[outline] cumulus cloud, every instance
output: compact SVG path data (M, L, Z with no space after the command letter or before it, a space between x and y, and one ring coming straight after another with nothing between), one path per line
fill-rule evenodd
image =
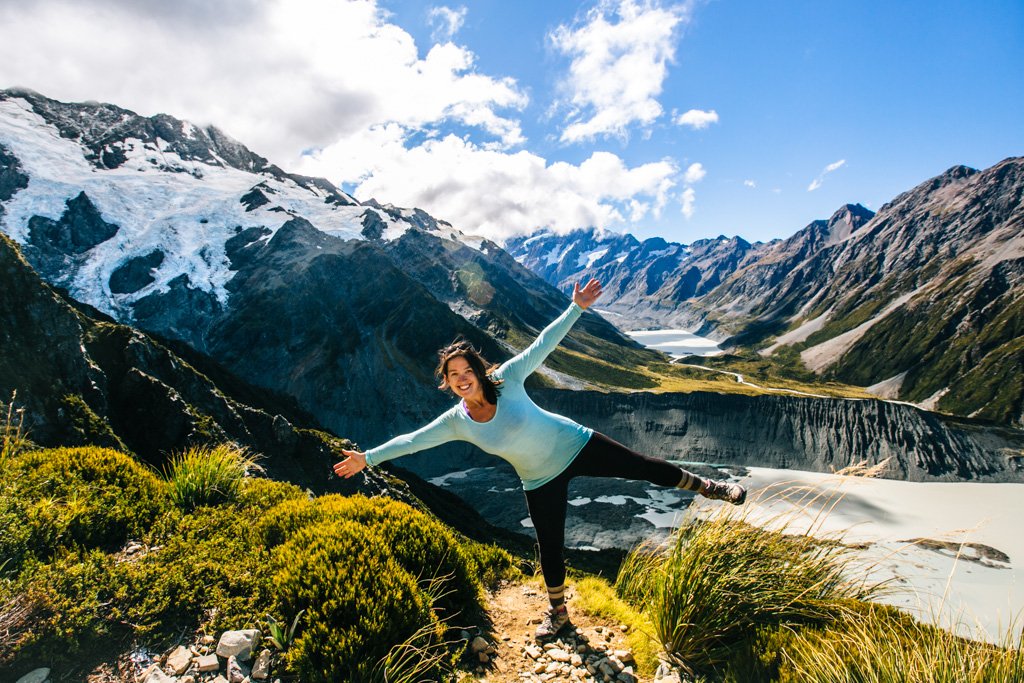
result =
M201 124L214 124L286 170L326 177L360 197L423 209L465 231L498 239L543 227L562 232L581 227L615 227L658 215L677 195L682 170L670 158L631 166L614 154L597 151L579 163L556 162L518 148L524 141L518 116L528 103L525 92L514 79L478 72L472 51L449 41L431 46L423 54L410 34L392 22L375 0L245 0L161 2L157 0L42 0L30 3L0 2L0 23L6 31L0 46L0 85L24 85L66 101L99 100L125 106L145 115L163 112ZM454 33L466 12L462 8L435 15L438 27ZM625 3L623 19L654 9ZM451 123L461 126L463 138L449 134Z
M562 142L578 142L604 135L626 136L629 125L636 123L648 125L662 115L663 110L657 98L661 93L668 65L674 58L676 28L690 18L690 5L663 6L655 0L640 2L633 0L604 0L588 12L583 20L572 26L561 25L549 35L550 42L557 51L571 58L569 74L564 85L569 94L567 124L561 135Z
M687 126L697 130L707 128L710 124L719 122L719 116L715 110L705 111L692 109L676 117L673 121L678 125Z
M680 197L681 209L684 216L688 219L692 217L695 211L696 193L692 185L702 180L706 175L706 171L702 164L698 163L692 163L686 170L683 176L683 180L685 187Z
M751 188L756 188L756 184L755 180L747 179L743 181L744 186Z
M845 159L841 159L826 166L818 176L810 184L807 189L808 192L818 189L822 184L825 176L839 169L846 163Z
M692 187L688 187L683 192L681 198L681 209L684 216L689 219L693 216L695 209L695 191Z
M4 25L4 40L0 42L0 84L27 86L57 99L109 101L146 114L165 112L203 124L212 122L260 153L286 166L298 158L301 150L326 145L375 125L393 123L414 130L449 122L475 127L507 147L524 141L515 114L527 105L527 97L515 80L478 73L473 52L451 43L432 46L422 58L412 37L388 19L375 0L306 0L302 2L234 0L216 3L109 0L46 0L32 3L0 3L0 25Z
M704 178L706 174L706 171L701 163L692 163L687 169L684 175L684 182L689 185L698 182Z
M638 220L651 211L658 215L670 197L679 169L668 159L629 168L616 154L596 152L578 165L561 162L550 163L538 155L523 150L513 153L486 148L452 134L406 148L395 129L380 128L362 138L354 150L347 141L323 150L308 160L312 167L346 167L362 174L353 194L363 200L373 197L402 206L416 206L453 223L459 229L499 241L515 234L528 233L543 227L561 233L585 226L604 228ZM359 149L376 149L371 167L359 168Z
M464 23L468 8L464 6L454 9L444 6L430 8L428 15L429 20L434 29L432 35L434 41L448 41L457 33Z

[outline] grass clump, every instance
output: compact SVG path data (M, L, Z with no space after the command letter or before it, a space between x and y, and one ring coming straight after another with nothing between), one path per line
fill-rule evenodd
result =
M658 654L660 645L653 635L653 627L647 614L622 600L616 593L614 587L601 578L587 576L573 583L576 595L573 601L573 609L577 608L591 615L626 625L630 627L625 638L636 662L638 675L652 679L658 666Z
M891 607L876 605L863 605L844 614L839 623L828 629L816 628L790 632L785 639L785 646L780 652L776 680L786 683L813 681L824 683L847 683L855 681L885 681L895 683L947 683L1024 681L1024 652L1010 641L1001 646L969 640L946 630L923 624Z
M656 636L670 660L692 674L707 674L721 669L763 629L788 625L819 625L836 621L848 601L870 598L876 589L849 582L843 576L845 548L839 544L819 541L808 534L786 534L758 529L723 508L723 512L705 521L695 521L680 529L664 547L642 547L632 552L623 563L616 584L617 593L628 603L645 608Z
M31 443L28 438L27 431L24 426L24 408L14 408L18 392L13 392L9 403L5 404L0 400L0 474L2 474L6 463L17 454L31 447Z
M174 504L184 510L191 510L203 505L214 505L235 499L240 489L242 480L255 465L255 459L244 449L231 444L221 444L213 447L196 446L172 457L165 469L165 477L169 486L169 495Z

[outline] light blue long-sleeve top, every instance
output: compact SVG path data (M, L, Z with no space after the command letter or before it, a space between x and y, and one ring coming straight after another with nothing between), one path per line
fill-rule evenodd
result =
M557 346L584 310L573 302L569 308L543 330L530 346L495 370L491 377L503 380L494 417L486 422L474 422L461 401L430 423L416 431L396 437L366 452L367 465L373 465L448 442L458 440L470 442L485 452L502 457L512 465L522 480L524 490L533 490L551 481L566 469L590 438L594 431L565 417L543 410L532 401L525 391L524 382Z

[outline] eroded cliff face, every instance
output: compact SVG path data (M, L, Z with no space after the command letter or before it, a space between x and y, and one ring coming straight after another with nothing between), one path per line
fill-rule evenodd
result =
M863 461L873 464L890 459L881 476L912 481L1024 481L1024 467L1018 458L1024 443L1024 432L962 421L955 421L906 405L873 400L822 399L791 397L729 395L704 392L684 394L650 393L610 394L588 391L539 390L533 393L538 404L596 429L643 453L668 459L829 472Z

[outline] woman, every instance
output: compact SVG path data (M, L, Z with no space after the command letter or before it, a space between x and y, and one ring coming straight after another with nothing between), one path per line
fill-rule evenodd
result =
M708 498L720 499L739 505L745 500L746 490L737 484L706 480L666 461L641 455L599 433L562 416L542 410L525 394L524 383L561 341L578 318L602 294L598 280L592 280L582 289L575 283L571 306L545 329L527 349L495 370L466 342L457 342L441 350L438 371L441 389L449 389L462 400L425 427L393 439L366 452L342 451L347 458L333 466L335 473L347 479L366 467L454 440L464 440L511 463L522 480L530 514L538 541L542 571L551 605L536 632L538 639L555 636L569 621L565 600L564 531L569 480L577 476L621 477L695 491Z

